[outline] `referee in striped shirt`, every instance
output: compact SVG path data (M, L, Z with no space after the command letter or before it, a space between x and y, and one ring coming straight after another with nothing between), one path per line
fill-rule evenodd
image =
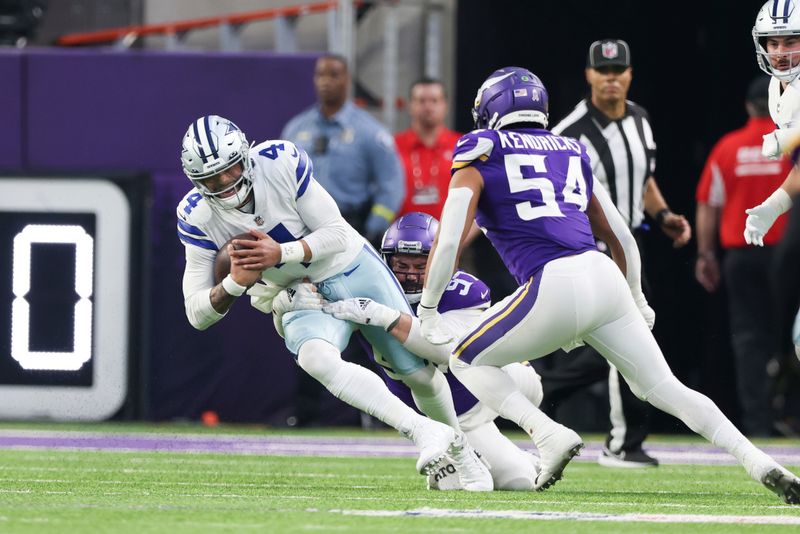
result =
M691 237L691 229L685 217L671 212L654 179L656 147L647 112L643 107L625 99L632 79L629 45L623 40L605 39L591 44L587 58L586 79L591 88L591 97L581 101L572 112L552 129L553 133L579 139L587 148L595 175L605 187L634 234L638 234L646 212L672 241L675 248L685 246ZM635 397L617 371L589 346L573 352L568 359L556 359L565 365L543 373L544 403L552 405L590 384L607 379L609 383L612 428L599 462L605 466L634 467L658 466L658 461L642 451L642 444L649 431L649 405Z

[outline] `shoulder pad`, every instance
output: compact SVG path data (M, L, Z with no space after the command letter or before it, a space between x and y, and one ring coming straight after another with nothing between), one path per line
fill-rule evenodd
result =
M484 161L489 158L494 147L496 133L492 130L476 130L462 136L457 142L453 155L453 160L452 169L456 170L467 166L476 160Z
M176 212L179 219L194 226L206 224L212 216L212 210L207 201L196 189L193 189L182 198L177 207Z

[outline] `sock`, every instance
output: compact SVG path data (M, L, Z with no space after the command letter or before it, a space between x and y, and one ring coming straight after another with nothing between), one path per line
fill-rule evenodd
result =
M543 390L541 378L531 366L523 363L512 363L502 367L502 370L510 376L522 394L532 402L535 406L539 407L543 398Z
M403 432L408 430L421 416L391 393L379 376L364 367L342 360L339 351L331 344L319 339L313 339L303 343L298 352L298 365L326 387L333 395L350 405L380 420L390 426Z
M419 409L429 417L457 429L460 429L450 388L446 378L443 373L439 371L434 367L430 367L416 371L408 377L415 382L415 386L412 390L412 396Z
M548 426L555 423L532 403L518 388L513 379L501 368L485 365L471 365L455 358L451 358L451 369L459 380L480 400L503 417L516 423L524 430L538 443Z
M646 397L646 400L658 408L680 419L691 429L716 445L726 450L739 460L751 477L760 482L768 470L777 466L777 462L759 449L740 432L709 398L683 385L673 375L658 384Z

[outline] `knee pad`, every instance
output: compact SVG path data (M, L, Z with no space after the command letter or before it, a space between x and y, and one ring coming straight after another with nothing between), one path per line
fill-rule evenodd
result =
M304 342L298 351L297 364L310 375L321 382L325 383L334 376L343 363L339 352L332 344L320 339L314 339Z

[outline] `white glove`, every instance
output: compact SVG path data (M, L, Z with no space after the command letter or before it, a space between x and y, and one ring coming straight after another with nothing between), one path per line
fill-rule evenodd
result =
M265 311L259 304L263 304L265 298L251 297L251 305L266 313L272 313L274 326L279 335L283 338L285 337L282 321L283 315L289 311L310 310L320 310L324 301L321 295L316 291L316 287L310 283L299 283L295 285L280 291L274 299L269 299L269 311Z
M388 331L395 325L401 316L401 312L367 298L358 297L332 302L326 302L323 307L323 311L340 319L363 325L376 326Z
M263 313L267 314L272 313L273 303L273 299L282 289L282 287L263 279L249 288L246 292L251 297L250 301L252 306Z
M752 208L745 210L748 215L745 225L744 236L746 243L751 245L764 246L763 237L769 230L779 216L790 208L792 203L791 199L788 195L782 188L779 188L761 204Z
M655 323L656 315L653 309L649 305L643 293L639 292L634 298L634 300L637 306L649 329L652 330Z
M430 308L420 305L417 311L417 315L419 319L423 336L427 341L434 345L442 345L450 342L454 339L452 335L441 327L441 317L436 308Z
M306 310L322 310L323 306L324 300L313 284L305 282L301 282L279 292L272 302L272 312L278 315L282 315L288 312Z

